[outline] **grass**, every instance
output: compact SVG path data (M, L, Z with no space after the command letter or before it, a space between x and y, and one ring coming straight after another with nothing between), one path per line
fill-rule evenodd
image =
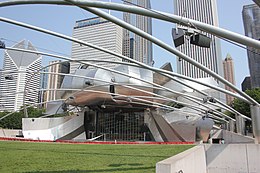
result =
M194 146L190 145L105 145L83 144L72 144L50 143L36 143L0 141L0 173L9 172L22 172L39 173L43 172L52 173L72 173L78 172L81 173L87 172L108 173L148 173L155 172L155 164L159 161L174 155L190 148Z

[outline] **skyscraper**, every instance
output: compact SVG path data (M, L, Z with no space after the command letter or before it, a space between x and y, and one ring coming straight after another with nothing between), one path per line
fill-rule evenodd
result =
M123 31L123 55L138 61L149 65L153 65L152 44L151 42L129 31L125 29ZM145 16L127 13L123 13L123 17L124 21L146 32L150 34L152 34L152 19L149 17L145 17ZM135 4L142 7L150 9L151 7L150 0L127 0L123 2L128 5L131 4Z
M260 7L260 0L253 0L256 4Z
M122 43L123 37L122 39L123 33L122 28L111 22L99 17L94 17L96 18L91 18L83 20L77 21L73 31L73 37L87 42L107 49L113 51L117 53L122 54ZM119 61L123 61L119 58L111 55L89 47L81 45L77 43L72 43L72 59L87 59L104 60ZM81 68L79 63L71 63L70 69L70 73L74 73L77 68ZM116 66L116 64L100 62L93 62L98 65L105 66L110 68Z
M49 65L51 65L48 70L48 72L53 73L61 73L68 74L69 72L70 66L69 62L62 62L59 60L57 61L53 61L49 62ZM48 75L47 89L60 89L61 87L62 81L63 83L64 76L61 75L49 74ZM46 100L44 101L50 101L54 100L61 99L61 92L59 91L51 90L46 92Z
M44 72L48 72L48 69L46 68L41 67L42 70L40 70L44 73L41 73L40 80L40 89L45 89L47 88L48 78L48 74ZM46 100L46 90L41 90L39 93L39 103L45 102ZM39 107L41 107L41 108L45 106L47 104L42 103L44 104L40 104Z
M231 83L235 85L235 81L234 68L234 63L232 58L229 53L228 55L227 53L227 55L223 62L224 72L224 78ZM226 100L228 105L230 105L234 99L234 97L227 95L226 96ZM235 91L230 88L231 87L225 86L225 89L230 91L233 92Z
M218 26L218 20L217 11L216 0L174 0L174 14L185 17L200 21L211 25ZM220 43L218 39L214 36L210 34L205 33L201 32L211 38L211 43L210 48L205 48L190 44L190 43L187 39L184 44L178 47L180 51L202 64L211 70L222 76L223 76L223 70L221 54ZM177 69L180 74L194 78L200 78L209 77L209 75L203 71L199 69L193 65L179 58L177 64ZM176 27L180 26L177 23Z
M31 71L35 71L40 70L42 56L34 54L10 50L6 50L5 53L3 67L3 71L11 71L14 73L2 73L0 81L0 89L2 94L0 98L0 105L2 105L1 110L15 111L20 109L24 102L27 104L38 103L38 90L40 86L40 75L36 73L32 73ZM29 42L27 46L25 39L12 47L17 48L30 50L37 51L35 47ZM24 99L24 92L26 95Z
M260 9L257 5L253 4L251 5L247 5L243 7L243 11L242 11L244 26L245 31L245 35L251 38L259 40L260 38ZM247 52L248 58L249 68L251 79L251 87L254 88L260 87L260 50L251 47L247 47L248 51Z
M245 92L247 90L251 90L252 89L251 86L251 80L250 76L246 76L248 77L245 77L241 85L242 91Z

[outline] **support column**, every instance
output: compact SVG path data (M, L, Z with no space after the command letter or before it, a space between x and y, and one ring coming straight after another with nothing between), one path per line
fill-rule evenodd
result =
M221 127L223 130L228 130L229 128L229 123L227 122L225 123L223 123Z
M238 134L245 135L245 122L244 118L239 115L236 115L236 129Z
M28 118L28 112L25 104L24 111L24 117L27 118Z
M235 130L235 121L231 120L229 120L229 129L228 130L232 132L236 131Z
M253 129L253 133L255 138L255 142L256 144L260 144L260 106L258 105L251 105L250 107L252 122Z

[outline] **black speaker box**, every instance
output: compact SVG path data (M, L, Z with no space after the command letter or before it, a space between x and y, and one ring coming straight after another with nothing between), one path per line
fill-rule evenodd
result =
M205 35L200 34L196 34L190 37L190 43L201 47L210 48L210 45L211 39Z

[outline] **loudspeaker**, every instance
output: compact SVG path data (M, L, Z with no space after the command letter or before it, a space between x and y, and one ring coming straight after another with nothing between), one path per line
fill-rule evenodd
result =
M183 44L184 44L184 37L185 35L184 30L180 29L173 28L172 31L172 36L174 43L175 47L177 47Z
M210 45L211 39L205 35L200 34L196 34L190 37L190 43L198 46L203 47L210 48Z

